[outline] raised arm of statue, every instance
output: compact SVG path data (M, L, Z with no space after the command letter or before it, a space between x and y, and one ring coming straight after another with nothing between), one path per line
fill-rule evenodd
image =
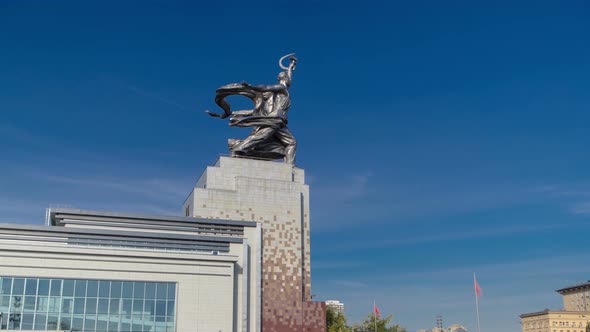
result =
M287 70L287 74L290 81L292 80L292 74L295 69L297 60L294 56L291 56L290 58L291 62Z
M280 58L279 63L280 68L284 70L285 70L285 74L290 82L292 81L292 74L296 67L297 59L294 53L290 54L288 54ZM287 57L290 61L288 67L283 64L283 62Z
M262 92L281 92L287 90L286 86L282 84L261 85L251 85L245 82L241 83L247 87L251 88L253 91Z

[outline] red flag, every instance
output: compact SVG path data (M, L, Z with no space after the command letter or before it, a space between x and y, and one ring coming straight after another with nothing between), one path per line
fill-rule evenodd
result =
M374 314L378 317L380 318L380 313L379 309L374 302Z
M474 275L474 285L475 293L477 297L481 297L483 294L483 293Z

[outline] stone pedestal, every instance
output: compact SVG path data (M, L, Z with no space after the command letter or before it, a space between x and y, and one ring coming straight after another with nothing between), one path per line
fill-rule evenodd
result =
M262 292L260 308L262 332L311 331L325 331L325 303L311 301L309 190L304 181L304 170L285 163L239 158L221 157L214 166L207 167L184 204L185 214L193 217L253 221L262 224L262 251L259 256L261 273L260 285Z

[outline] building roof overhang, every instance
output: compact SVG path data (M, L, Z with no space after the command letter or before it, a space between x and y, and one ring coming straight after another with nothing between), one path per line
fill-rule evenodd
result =
M590 317L590 311L574 311L556 310L544 309L546 310L535 312L522 314L518 317L523 318L553 314L570 314L589 315Z
M563 295L566 294L582 290L590 290L590 281L588 281L583 283L571 286L556 290L558 293Z
M62 226L65 220L84 220L108 222L125 222L158 225L172 225L209 224L231 226L256 227L257 223L252 221L244 221L220 219L199 218L176 216L146 215L142 214L87 210L64 208L49 208L48 211L46 224L53 226Z

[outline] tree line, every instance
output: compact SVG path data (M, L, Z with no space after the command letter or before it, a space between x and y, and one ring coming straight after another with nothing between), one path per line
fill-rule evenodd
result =
M359 324L348 325L345 315L331 307L326 307L326 332L407 332L406 329L398 324L391 324L391 322L393 315L389 315L385 317L376 316L372 313L368 314L366 318Z

